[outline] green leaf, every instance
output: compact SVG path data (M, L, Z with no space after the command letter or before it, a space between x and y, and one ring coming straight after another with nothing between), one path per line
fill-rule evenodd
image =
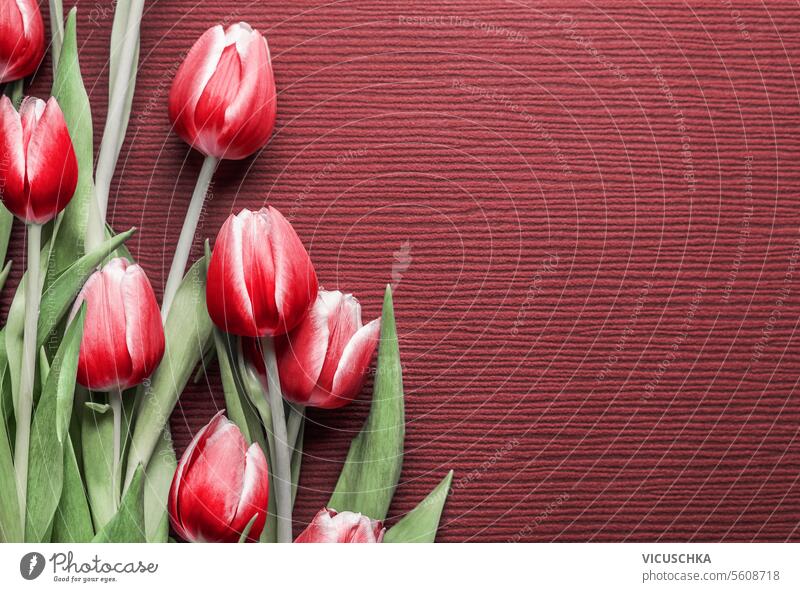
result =
M113 430L113 413L108 405L87 402L83 412L82 425L81 429L84 475L95 530L99 531L111 520L115 512L115 498L111 476L112 475L114 439Z
M257 517L256 513L250 520L245 527L240 535L238 543L247 543L247 538L252 527Z
M237 425L249 444L253 441L250 432L250 428L246 418L243 403L242 394L237 386L231 362L230 336L223 333L215 326L213 333L224 396L227 416L230 421Z
M302 462L304 441L305 422L305 418L302 418L295 446L292 454L291 463L292 491L292 504L294 505L296 498L298 488Z
M84 283L102 261L132 236L136 229L133 228L109 239L73 263L49 285L42 295L37 333L37 346L44 345L51 333L69 310ZM63 235L59 232L59 238Z
M386 532L383 542L388 543L432 543L435 539L442 511L448 495L453 475L452 469L430 494L408 514Z
M156 543L164 543L168 541L169 529L169 523L167 509L167 501L172 479L177 467L177 461L170 435L168 430L164 430L156 445L153 456L148 464L145 475L144 502L144 515L146 536L147 542Z
M51 542L76 543L90 542L94 535L91 516L87 498L71 437L67 437L65 441L64 468L64 477L60 501L54 517L53 529Z
M204 256L192 266L179 288L165 325L165 354L159 366L151 378L150 387L142 397L129 451L127 465L126 485L131 482L133 470L140 464L145 465L149 462L159 438L178 399L199 360L211 335L213 325L207 311L205 296L206 261Z
M387 285L383 307L381 325L381 336L378 353L377 367L370 413L361 431L352 442L342 471L328 506L338 511L359 512L377 521L385 518L401 473L405 428L403 390L399 348L394 316L391 287Z
M84 305L79 314L69 326L55 357L32 422L30 444L27 495L27 506L25 536L26 542L48 542L53 518L61 496L63 481L64 444L71 413L85 313Z
M4 205L0 204L0 263L4 262L7 254L7 249L13 224L14 217Z
M1 292L4 287L11 269L13 261L8 261L5 266L0 273L0 290Z
M141 465L136 467L131 483L126 493L123 497L119 510L107 524L97 533L92 542L99 543L113 542L118 543L142 543L147 542L145 533L144 506L143 496L144 490L144 472Z
M94 163L93 129L90 103L82 80L78 54L76 26L76 9L72 8L68 15L64 31L63 43L53 81L52 94L58 100L71 136L78 164L79 172L77 187L72 199L64 211L54 251L54 270L57 275L84 253L87 237L91 235L98 244L104 235L94 193L93 167Z
M6 411L12 411L2 406L0 410L0 542L23 542L22 524L20 516L11 442L7 430ZM0 382L3 386L3 392L10 392L8 373L3 372Z

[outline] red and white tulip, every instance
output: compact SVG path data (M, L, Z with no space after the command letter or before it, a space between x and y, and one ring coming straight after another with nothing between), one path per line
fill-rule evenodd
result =
M68 205L74 194L78 178L78 165L71 139L61 110L56 99L52 97L46 102L38 98L26 97L22 102L19 112L15 110L10 100L5 96L0 99L0 159L4 166L0 167L0 197L8 210L27 223L40 224L47 222Z
M90 276L76 299L71 316L75 316L84 301L87 306L78 365L77 382L92 390L109 392L124 390L140 383L155 370L162 358L165 346L165 339L158 306L152 287L143 269L123 258L115 258Z
M268 142L276 121L277 105L276 90L268 45L265 37L243 21L224 28L218 25L209 29L196 41L176 74L169 96L169 115L177 134L186 142L205 155L221 159L244 159L260 149Z
M290 223L275 208L269 207L256 211L242 210L239 214L230 216L219 231L209 265L206 293L209 315L216 325L228 333L250 337L273 336L283 334L298 325L317 296L318 286L316 273L306 250Z
M253 521L246 538L250 542L257 541L264 527L268 508L269 482L267 461L260 447L254 443L248 447L238 427L219 412L194 438L183 455L173 479L168 502L169 517L173 528L181 538L193 542L237 542L249 524Z
M347 511L337 513L334 509L323 508L316 515L309 526L295 539L295 543L378 543L382 542L385 530L381 521L373 520L361 514Z
M320 291L316 301L300 324L287 335L276 340L278 368L283 395L288 400L301 405L329 409L341 407L349 403L358 396L380 337L380 319L375 319L362 326L360 303L354 296L337 291ZM248 340L245 345L251 363L264 374L264 364L256 342Z
M33 74L43 58L45 51L45 36L43 20L39 8L38 3L33 0L0 0L0 84L21 79Z

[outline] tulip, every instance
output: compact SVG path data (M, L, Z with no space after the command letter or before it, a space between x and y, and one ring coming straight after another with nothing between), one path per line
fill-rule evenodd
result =
M381 521L373 520L361 514L347 511L337 513L334 509L323 508L316 515L309 526L295 539L295 543L378 543L382 542L385 530Z
M253 521L246 538L250 542L257 541L264 527L267 515L269 488L267 460L258 444L248 446L238 427L227 419L221 411L195 436L180 460L169 493L168 508L171 525L180 537L190 542L237 542L249 524Z
M320 291L315 303L300 324L288 334L276 341L276 353L282 392L287 400L300 405L330 409L341 407L354 400L360 391L380 335L380 319L376 319L362 326L360 303L353 296L336 291ZM264 366L255 340L246 340L245 345L252 363L260 372L264 373Z
M220 159L243 159L254 153L267 143L274 127L277 108L276 91L269 50L266 38L243 21L224 28L219 25L210 28L197 40L178 70L172 85L169 97L169 116L177 134L187 143L205 155Z
M114 258L88 279L78 296L72 310L73 317L85 301L87 308L79 357L77 379L80 384L91 390L108 392L124 390L139 384L153 372L163 356L165 345L164 333L154 292L143 268L122 258Z
M27 223L27 272L25 278L25 311L22 359L18 397L16 406L15 467L20 515L24 516L27 496L27 473L33 393L35 380L37 329L41 291L40 275L41 225L51 219L68 204L76 188L78 173L77 162L67 127L57 101L52 97L46 102L30 97L23 100L19 114L6 96L0 100L0 196L7 209ZM0 27L7 25L5 19L10 17L3 12ZM5 35L0 45L7 42Z
M220 159L244 159L265 146L274 128L277 109L276 91L267 40L245 22L239 22L224 29L221 25L210 28L196 41L176 74L169 96L169 116L177 133L183 140L206 156L197 181L175 253L164 293L161 317L166 318L184 273L207 190Z
M315 271L307 252L292 226L276 209L270 207L254 212L244 209L237 215L231 215L219 231L209 265L206 292L209 315L216 325L228 333L250 337L273 336L285 333L298 325L317 296L318 285Z
M78 177L77 161L70 136L63 115L56 99L52 96L46 103L39 98L25 97L18 113L6 96L0 100L0 161L4 166L0 167L0 197L7 209L27 223L42 224L50 220L68 204L74 194Z
M44 26L38 3L33 0L0 0L0 84L21 79L33 74L44 56L45 48L45 37Z
M290 463L293 443L289 441L275 353L273 336L283 334L298 325L316 298L318 287L316 275L307 252L289 222L274 208L270 207L254 212L243 210L237 215L231 215L220 230L212 253L207 276L206 298L209 314L213 322L224 331L240 336L260 337L266 372L266 394L270 408L275 447L275 461L274 465L278 542L291 542L291 511L292 507Z
M75 302L71 314L72 319L85 302L86 312L78 362L77 381L90 390L107 392L113 416L113 464L111 468L111 480L115 503L119 503L121 474L120 467L122 404L122 391L139 384L153 372L161 360L165 350L165 340L157 303L152 287L143 269L123 258L114 258L100 270L93 273L84 285Z

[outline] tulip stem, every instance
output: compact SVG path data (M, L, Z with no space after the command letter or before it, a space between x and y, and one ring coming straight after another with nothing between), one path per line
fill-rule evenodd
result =
M23 354L16 421L16 429L14 459L20 514L24 531L25 525L30 434L36 366L38 317L41 293L40 274L41 226L37 224L29 224L27 240L27 271L25 279L25 307L23 345Z
M219 162L217 158L210 156L206 156L198 177L173 258L162 301L162 322L166 322L168 314L176 293L182 281L193 243L197 226L203 209L207 191Z
M114 508L115 512L118 508L121 495L120 483L121 475L120 467L121 437L122 401L122 393L121 389L114 389L108 393L109 397L109 402L113 415L113 448L112 485Z
M298 439L300 429L305 413L305 406L289 404L289 417L287 421L287 425L288 441L291 445L292 452L297 449Z
M271 413L274 438L275 458L275 465L273 469L276 498L277 528L277 539L279 543L292 541L292 497L291 458L284 409L283 399L281 391L273 338L269 336L261 337L261 346L266 369L268 392L268 401Z

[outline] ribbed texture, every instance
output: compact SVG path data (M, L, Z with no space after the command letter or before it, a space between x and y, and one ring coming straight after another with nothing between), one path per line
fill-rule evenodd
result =
M202 220L195 255L231 211L270 203L290 218L308 247L324 287L356 293L368 319L378 315L383 286L394 282L407 402L406 459L389 521L414 507L451 467L456 472L438 540L615 541L800 541L800 465L798 376L800 139L796 71L800 63L800 10L795 6L704 3L538 3L461 1L308 3L163 0L146 5L138 83L131 123L112 195L110 218L115 228L140 227L130 245L160 294L201 159L170 132L165 100L180 56L207 26L244 19L268 35L279 93L278 123L273 141L256 159L222 164ZM311 413L295 528L298 533L328 499L349 442L367 413L369 390L356 404L337 412ZM88 0L79 2L82 69L94 99L97 142L102 132L108 36L113 17ZM183 395L172 421L173 433L181 449L222 403L217 369ZM21 232L16 232L13 257L22 262Z

